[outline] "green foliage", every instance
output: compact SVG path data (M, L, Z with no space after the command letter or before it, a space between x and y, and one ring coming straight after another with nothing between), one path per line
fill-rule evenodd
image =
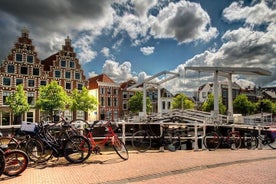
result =
M14 115L16 116L20 115L25 112L29 110L30 109L30 105L28 103L26 93L24 92L22 84L16 87L16 92L7 97L6 101L7 103L10 107Z
M276 113L276 102L272 103L272 113L275 117Z
M248 100L247 96L245 94L241 94L237 96L233 102L233 108L235 113L241 113L242 115L251 114L254 112L254 104Z
M39 94L40 94L36 102L36 107L45 111L50 115L52 115L53 111L53 110L58 109L64 110L69 104L69 107L71 103L70 99L65 91L62 86L61 86L56 82L58 81L52 81L51 83L45 86L41 86L39 89Z
M174 99L173 97L172 108L175 109L193 109L194 107L194 103L184 94L181 94L177 95Z
M213 110L214 110L214 96L213 94L209 94L208 97L208 99L203 103L202 108L203 111L210 112ZM226 110L226 106L224 104L223 106L222 99L220 96L219 101L219 113L221 114L225 114Z
M82 87L82 90L80 91L76 89L73 90L71 96L70 95L72 103L70 107L70 108L72 111L79 110L86 112L88 112L88 110L96 110L98 103L97 98L89 94L89 92L87 88L86 87Z
M255 107L256 106L255 112L257 113L260 112L272 112L273 108L273 104L270 100L266 99L262 99L264 100L260 100L256 103Z
M129 110L130 111L134 113L142 112L143 110L143 93L141 92L136 92L135 95L134 95L130 98L128 102ZM147 96L146 101L146 110L148 114L151 111L152 107L152 105L150 100Z

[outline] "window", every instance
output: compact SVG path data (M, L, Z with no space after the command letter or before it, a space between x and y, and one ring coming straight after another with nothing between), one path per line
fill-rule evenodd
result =
M8 86L12 85L11 84L11 79L10 78L4 77L3 80L3 85Z
M27 112L27 122L34 122L34 113L32 112Z
M77 86L78 90L82 90L83 85L82 84L78 84L78 88Z
M10 94L10 92L3 92L3 105L8 105L6 101L7 98Z
M202 92L202 98L206 98L207 96L206 92Z
M41 80L40 83L41 86L46 86L47 82L45 80Z
M29 63L33 63L33 56L32 55L28 55L27 58L27 62Z
M4 112L3 110L2 115L2 126L5 125L10 125L10 119L11 115L10 112Z
M167 105L167 109L171 109L171 102L168 102Z
M70 71L66 71L65 74L65 78L70 79L71 77L71 72Z
M28 82L28 86L30 87L34 87L35 85L35 81L33 79L29 79Z
M114 89L113 92L114 95L118 95L118 89Z
M34 105L34 93L28 93L28 104L33 105Z
M39 69L39 68L33 68L33 75L39 76L39 72L40 74Z
M61 76L61 72L57 70L55 72L55 76L56 78L60 78Z
M123 104L123 110L127 110L127 102L124 101Z
M108 102L107 106L111 106L111 102L112 104L111 99L109 96L107 100L108 100L107 104Z
M76 72L75 75L75 79L78 79L76 80L80 79L80 73Z
M105 102L104 104L104 97L101 97L101 103L100 101L102 107L103 105L104 107Z
M16 86L22 84L23 84L23 79L21 78L17 78L16 81Z
M105 91L103 87L100 88L101 92L100 94L104 94L104 90Z
M62 67L66 67L66 60L61 60L60 65Z
M165 101L162 101L162 109L165 110L166 106L166 105Z
M118 102L117 98L114 98L113 103L114 103L114 107L117 107L118 106Z
M16 61L20 61L21 63L22 59L22 54L16 54Z
M123 92L123 98L126 99L127 97L127 92Z
M21 69L21 74L27 75L28 73L28 68L24 66L22 66Z
M70 68L74 68L75 66L75 65L74 61L70 61Z
M7 64L7 72L10 73L14 73L15 72L15 68L14 65L9 64L8 66Z
M71 83L68 83L67 81L66 85L66 89L70 90L71 88Z

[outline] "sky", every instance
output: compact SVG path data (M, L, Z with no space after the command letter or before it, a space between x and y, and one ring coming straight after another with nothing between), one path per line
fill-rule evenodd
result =
M138 82L164 71L180 74L181 76L162 84L163 86L173 93L184 93L190 96L202 84L213 81L213 73L199 73L195 71L185 70L185 66L256 67L271 71L272 76L233 75L233 81L244 87L257 87L276 86L276 0L270 0L155 0L57 0L38 0L34 1L28 0L0 0L0 57L1 61L6 57L24 27L28 28L40 60L42 60L62 49L65 42L66 36L70 37L73 46L87 78L104 73L118 83L133 79ZM165 74L154 80L158 81L167 78L170 74ZM227 79L219 78L220 82Z

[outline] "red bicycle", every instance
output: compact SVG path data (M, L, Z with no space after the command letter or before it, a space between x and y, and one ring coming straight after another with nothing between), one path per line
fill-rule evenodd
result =
M105 122L101 121L97 122L95 122L92 124L85 122L86 126L84 133L85 136L90 140L92 147L92 152L96 154L100 154L101 152L101 148L105 146L108 143L110 143L115 151L119 156L121 158L124 160L128 160L129 156L128 151L125 145L115 132L112 126L115 125L110 121ZM93 134L93 130L95 125L97 125L101 127L105 127L105 130L107 133L104 138L99 140L95 140Z

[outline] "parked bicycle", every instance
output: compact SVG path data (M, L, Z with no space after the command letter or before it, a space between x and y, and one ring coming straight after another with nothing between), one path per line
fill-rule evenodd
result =
M4 152L1 148L0 150L0 177L3 173L5 168L6 163L5 165L5 162Z
M240 132L238 131L234 131L228 130L226 136L223 135L217 127L215 127L214 131L212 131L206 134L203 139L204 146L209 150L211 151L215 150L221 146L226 146L231 148L232 150L239 149L241 145L241 139Z
M161 125L163 131L162 131L160 136L155 133L152 128L150 123L146 123L143 129L137 131L133 133L132 140L132 146L137 150L140 152L145 152L153 147L159 147L157 148L163 147L168 150L171 151L175 151L180 149L181 145L181 140L180 133L176 130L178 129L169 129L169 125L160 124L160 127Z
M90 156L91 152L91 145L88 139L81 135L71 134L72 130L71 125L65 122L61 125L62 129L61 129L58 137L53 136L50 131L51 125L45 122L41 122L35 127L34 132L35 136L27 141L26 146L26 151L29 156L31 160L39 163L47 161L53 157L59 158L60 157L65 157L65 159L71 163L80 163L86 160Z
M262 127L260 134L259 133L255 126L254 125L253 130L249 131L251 132L246 132L244 135L244 144L247 149L254 149L258 148L259 144L261 144L264 146L268 146L273 149L276 149L276 140L275 142L276 136L276 131L274 132L270 130L269 131L270 127Z
M17 135L20 134L19 131L14 134L10 136L0 136L0 146L2 145L6 145L11 149L19 149L25 151L25 146L27 141L30 137L31 136L27 134L23 135L19 135L21 136Z
M2 173L8 176L17 176L19 175L26 170L27 167L29 162L28 156L24 151L17 149L9 149L7 145L1 145L0 148L0 160L1 164L0 169L0 174L2 170Z
M124 160L128 160L129 157L128 150L123 142L114 131L118 127L116 123L113 123L110 121L105 122L101 121L92 123L94 124L89 124L88 122L81 120L86 123L85 128L85 130L84 135L89 139L92 146L92 150L94 154L101 154L101 150L107 143L111 144L113 148L118 155L118 156ZM105 131L107 132L103 139L99 140L95 140L93 133L95 125L97 125L101 127L105 127Z

